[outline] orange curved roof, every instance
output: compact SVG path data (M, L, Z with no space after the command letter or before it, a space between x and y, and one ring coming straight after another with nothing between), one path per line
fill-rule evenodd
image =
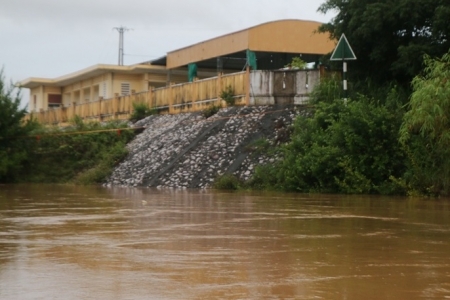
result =
M221 36L173 51L167 53L167 68L170 69L179 67L188 64L247 50L269 52L288 53L311 54L326 54L332 51L335 46L335 42L330 40L326 34L316 33L316 31L321 24L320 22L299 20L279 20L262 24L239 31Z

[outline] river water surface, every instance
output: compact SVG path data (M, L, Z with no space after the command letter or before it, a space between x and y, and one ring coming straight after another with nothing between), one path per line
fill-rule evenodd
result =
M0 299L441 299L450 298L450 199L420 199L377 197L252 193L229 193L209 191L179 191L148 189L111 189L96 187L0 185Z

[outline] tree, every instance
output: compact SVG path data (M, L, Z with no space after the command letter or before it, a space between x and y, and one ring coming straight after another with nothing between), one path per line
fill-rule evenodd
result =
M376 82L383 83L394 80L404 85L409 85L410 80L419 73L423 66L422 55L427 54L433 57L441 57L450 47L450 2L446 0L326 0L317 10L324 13L331 11L337 11L336 17L329 22L320 26L319 32L329 32L331 39L338 39L344 32L351 45L358 59L356 64L351 65L352 72L348 75L358 78L370 78Z
M409 156L409 171L405 178L412 187L420 192L437 195L442 194L448 195L450 191L450 80L450 51L438 59L433 59L427 54L424 58L425 69L423 75L415 77L412 83L413 91L410 102L410 110L405 114L400 132L400 140Z
M23 165L23 163L27 158L27 151L30 141L25 138L38 124L32 121L23 122L22 120L26 113L26 109L20 108L20 88L16 91L12 84L6 86L3 74L3 69L0 72L0 182L7 182L14 181Z
M340 99L316 102L314 116L299 116L294 124L290 142L282 147L282 160L275 164L257 168L252 184L258 187L266 187L289 191L340 193L361 193L397 194L405 192L393 179L402 176L405 170L404 155L398 142L397 138L401 120L400 113L401 107L380 105L378 101L361 95L355 100L350 99L346 104ZM385 101L392 104L397 96L394 89L388 97L395 99ZM322 90L330 88L330 83L326 83ZM313 97L325 95L322 93L315 93ZM333 93L328 94L333 98Z

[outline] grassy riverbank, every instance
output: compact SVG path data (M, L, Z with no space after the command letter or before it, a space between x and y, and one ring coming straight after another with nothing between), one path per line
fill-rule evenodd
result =
M77 117L71 126L64 128L55 127L53 128L37 126L27 137L21 137L23 143L26 147L26 156L22 159L21 166L5 181L33 183L64 183L87 184L97 184L103 182L112 171L113 167L127 154L126 145L134 136L134 131L129 129L126 123L117 121L104 123L92 122L84 122Z

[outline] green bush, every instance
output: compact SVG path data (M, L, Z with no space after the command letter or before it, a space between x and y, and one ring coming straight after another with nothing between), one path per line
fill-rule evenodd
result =
M111 148L106 152L102 153L101 160L95 165L91 168L85 171L80 173L74 178L74 182L78 184L89 185L87 184L103 183L107 177L111 175L113 169L128 153L128 152L125 146L122 142L118 142Z
M202 111L202 113L205 118L208 118L214 115L219 111L221 107L219 106L213 105L209 106L209 107Z
M235 105L235 100L234 95L235 97L235 92L233 88L229 85L221 92L220 97L222 99L227 103L227 106L231 106Z
M293 57L291 63L285 66L286 67L290 67L295 69L299 69L301 70L306 68L306 62L304 61L299 57Z
M155 115L159 112L154 108L150 108L147 104L134 102L133 105L133 112L130 117L129 121L135 122L145 118L151 115Z
M245 150L252 153L252 155L258 155L267 154L272 150L274 150L270 142L267 138L260 138L250 142L247 146L246 144Z
M225 174L221 176L220 176L214 181L213 186L215 189L226 190L237 190L243 187L243 182L238 178L234 175L230 174Z
M320 102L324 102L333 103L336 99L340 99L343 97L342 80L336 73L331 73L330 75L322 79L321 80L320 84L316 86L312 93L310 97L309 103L314 105Z
M73 182L77 183L90 184L101 182L108 176L115 164L126 155L126 145L134 136L134 132L128 129L127 124L117 121L102 124L97 122L86 123L77 117L70 128L42 128L33 132L40 139L32 139L33 147L26 165L27 172L22 173L21 182L62 183Z
M252 186L288 191L339 193L374 193L389 194L406 192L391 178L400 178L405 170L405 158L397 139L401 120L398 116L398 111L389 109L373 100L360 95L355 101L348 100L347 105L341 100L318 102L313 118L299 116L296 120L290 142L281 148L282 154L282 160L275 164L258 168L251 182Z

